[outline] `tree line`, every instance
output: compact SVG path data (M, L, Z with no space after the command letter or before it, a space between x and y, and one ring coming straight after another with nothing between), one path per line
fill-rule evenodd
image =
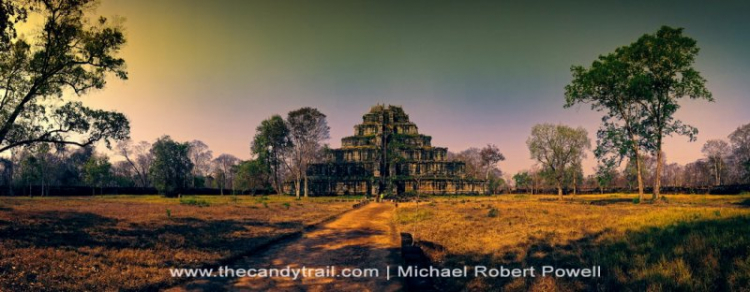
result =
M106 186L156 187L163 194L174 195L187 188L209 187L230 190L282 192L290 186L297 197L308 195L307 165L324 159L329 131L325 115L316 109L307 107L289 112L285 118L275 115L261 122L251 143L251 159L243 161L229 154L216 156L202 141L178 142L165 135L152 143L130 141L130 121L121 113L88 108L68 97L83 96L94 89L104 89L109 76L124 80L128 78L125 61L117 55L126 41L121 24L108 21L106 17L88 18L95 6L94 0L31 0L27 1L3 1L0 5L0 128L0 181L9 188L41 186L41 195L51 186L91 186L93 192ZM693 66L699 51L696 41L683 34L683 29L664 26L655 33L643 35L634 42L599 57L589 66L571 66L572 80L565 88L565 108L586 104L603 115L593 152L599 163L593 176L584 177L580 164L592 146L585 129L562 125L542 124L534 126L527 142L531 157L539 163L533 168L510 177L502 173L496 165L505 158L494 145L450 154L454 158L465 161L469 176L485 179L485 192L495 193L514 185L535 190L546 183L555 188L560 196L571 186L574 194L578 186L595 183L601 190L611 186L635 188L643 201L645 185L652 185L653 199L658 199L662 185L673 186L719 185L749 183L750 162L748 125L740 127L726 140L709 140L703 148L704 158L683 166L668 162L662 148L664 136L680 135L694 141L699 130L674 118L683 98L715 101L706 86L706 80ZM35 15L44 23L28 37L18 34L16 27ZM101 142L121 159L115 162L94 150L94 145Z
M703 157L687 164L670 163L666 154L662 154L663 166L660 175L662 182L661 186L679 190L702 189L718 189L729 186L750 186L750 123L739 127L729 135L727 140L709 140L705 142L702 148ZM583 168L578 165L573 165L564 173L562 184L567 192L574 194L581 191L604 193L615 191L638 191L637 179L638 171L635 159L629 157L621 168L615 165L599 163L593 170L593 174L583 175ZM532 194L549 191L557 188L556 181L549 171L539 164L531 168L517 172L512 176L513 190ZM656 157L652 155L640 155L641 170L640 175L644 185L654 185L657 176Z

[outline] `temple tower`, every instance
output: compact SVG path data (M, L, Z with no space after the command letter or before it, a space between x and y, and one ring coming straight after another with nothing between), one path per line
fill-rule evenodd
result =
M363 117L363 123L354 126L354 135L342 139L341 148L328 151L324 162L310 165L307 171L310 182L310 193L314 195L357 195L397 194L407 192L417 192L429 194L476 194L481 192L482 181L465 176L465 163L457 161L447 161L447 148L431 146L431 137L419 133L417 125L410 121L408 116L400 106L375 105Z

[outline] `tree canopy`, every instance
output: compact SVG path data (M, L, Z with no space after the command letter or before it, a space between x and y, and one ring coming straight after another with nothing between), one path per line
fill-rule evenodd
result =
M656 155L657 165L656 173L661 173L663 162L662 155L663 137L675 134L688 136L690 141L694 141L698 130L673 117L680 107L679 100L686 97L713 101L712 95L705 86L706 81L693 66L699 50L696 40L683 35L683 29L663 26L654 34L645 34L632 44L618 48L612 53L601 56L587 69L581 66L575 66L571 68L574 80L566 87L566 108L578 103L590 103L594 110L605 112L602 126L597 135L598 139L596 155L600 158L613 153L620 157L630 157L637 160L642 149ZM659 197L660 181L660 174L654 179L654 197ZM639 177L639 195L643 196L642 178ZM636 168L641 169L640 162L636 160Z
M537 124L532 129L531 135L527 141L527 145L530 151L531 158L536 160L543 165L544 169L549 172L556 183L560 199L562 199L563 187L566 171L576 163L586 156L585 151L591 147L587 131L580 127L575 129L564 125L542 124Z
M0 96L0 152L17 147L41 143L86 146L102 140L109 146L111 141L128 138L130 129L128 119L121 113L87 108L82 103L64 98L69 92L80 97L91 90L105 88L107 76L113 75L121 79L127 79L125 61L117 56L126 39L120 27L102 16L92 23L85 14L93 10L96 1L90 0L31 0L27 1L3 1L0 5ZM38 33L27 40L16 33L16 25L24 22L31 14L37 14L45 21Z
M269 177L274 188L277 193L282 193L281 170L284 159L284 155L292 146L289 129L282 117L278 115L275 115L263 121L256 129L256 133L251 144L251 150L253 154L257 155L258 160L262 161L266 165L265 169L271 173Z
M172 140L169 136L163 136L154 143L151 150L153 157L153 161L149 170L149 176L154 186L162 194L168 196L173 196L178 194L182 189L186 188L191 177L191 173L193 165L188 156L189 148L189 144L176 142Z

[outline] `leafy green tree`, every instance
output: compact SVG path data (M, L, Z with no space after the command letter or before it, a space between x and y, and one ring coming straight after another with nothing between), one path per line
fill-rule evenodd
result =
M275 192L279 194L283 192L281 177L282 168L284 159L284 155L293 145L291 141L289 128L283 119L279 115L275 115L270 118L263 121L256 129L256 133L251 146L251 150L253 154L257 155L258 160L263 162L266 166L264 169L270 172L269 178L274 188Z
M564 182L567 170L587 155L585 151L591 147L589 138L586 130L580 127L576 129L564 125L542 124L537 124L532 129L531 135L527 141L527 145L531 154L531 158L536 160L541 163L551 179L555 182L558 192L559 199L562 200Z
M566 108L578 103L591 103L593 110L606 111L598 137L597 157L602 158L608 153L616 153L621 161L623 157L636 157L636 173L642 173L642 166L637 158L641 156L640 149L648 150L656 156L656 174L661 174L663 165L662 152L663 138L674 134L687 136L693 142L698 130L675 119L674 115L679 108L679 100L685 97L713 101L711 94L705 87L706 80L692 67L699 50L694 40L682 34L683 29L664 26L654 34L646 34L630 45L618 48L614 53L599 57L588 70L580 66L572 66L574 80L566 88ZM654 198L658 198L660 193L661 175L656 175L654 181ZM643 182L639 175L639 197L643 199Z
M617 175L617 165L611 160L604 160L600 161L595 170L595 179L601 193L603 194L605 188L609 188L615 179Z
M168 196L174 196L179 194L183 189L187 187L190 181L193 164L190 160L188 155L189 149L189 144L176 142L172 140L169 136L163 136L154 143L151 150L153 157L153 161L149 170L149 175L151 180L159 193Z
M0 5L0 83L0 152L17 147L43 143L84 146L103 140L109 147L111 140L127 139L130 130L128 120L120 113L91 109L78 102L66 100L64 93L69 91L79 96L86 94L89 90L104 88L107 76L111 74L121 79L127 79L124 60L116 56L125 40L121 27L112 24L102 16L91 26L85 14L95 5L94 0L30 0L26 1L3 1ZM38 15L44 23L29 40L18 36L15 26L26 21L27 16Z
M92 187L92 195L95 195L95 187L100 187L100 193L102 193L102 189L104 185L108 182L111 176L111 170L112 166L109 161L108 157L104 156L95 156L90 157L88 161L83 165L84 181L87 184Z
M606 113L602 119L602 125L597 132L597 146L594 152L600 161L611 160L607 163L620 164L626 157L640 157L643 148L641 120L641 101L634 87L639 81L634 79L630 72L634 71L634 65L627 60L627 47L620 47L610 54L599 56L588 69L578 65L571 67L573 81L565 87L566 108L579 103L589 103L593 110ZM635 163L639 196L643 202L644 186L642 175L642 162L636 158Z
M258 159L252 159L254 160L243 161L235 166L236 178L236 183L238 188L244 190L250 190L253 195L259 190L263 190L267 189L268 183L269 180L265 177L270 173L267 169L267 165L262 161Z
M522 188L527 190L527 192L530 191L530 187L532 182L532 178L531 177L527 171L522 172L516 173L513 177L513 181L514 179L515 183L516 188Z
M714 101L712 95L705 86L706 81L693 66L699 50L696 40L683 35L683 29L664 26L654 34L646 34L628 47L628 61L634 64L633 78L638 81L634 87L643 105L643 136L647 137L647 147L656 157L656 166L654 184L654 200L660 197L661 175L664 163L662 147L664 137L675 134L688 136L690 141L695 141L697 129L675 119L674 115L680 107L679 100L683 98L702 99L709 101Z

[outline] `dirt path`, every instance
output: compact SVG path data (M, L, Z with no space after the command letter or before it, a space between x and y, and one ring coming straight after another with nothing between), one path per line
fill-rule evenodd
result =
M277 268L282 269L288 266L292 268L325 268L329 266L335 267L337 273L341 273L344 268L378 268L379 277L346 278L340 277L305 277L295 280L283 277L265 278L244 277L240 278L208 278L198 279L168 291L213 291L222 290L245 291L401 291L403 283L397 279L386 280L386 267L390 265L392 270L399 261L398 250L401 244L392 219L394 209L393 205L372 203L360 209L349 212L337 219L294 240L280 244L256 255L249 256L230 265L234 269L252 269Z

